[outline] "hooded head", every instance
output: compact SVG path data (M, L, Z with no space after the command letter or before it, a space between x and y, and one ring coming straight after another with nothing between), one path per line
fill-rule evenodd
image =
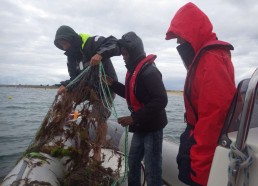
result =
M65 51L73 54L78 52L79 51L80 51L82 41L80 36L70 27L65 25L63 25L59 27L56 32L54 43L56 47L62 50L64 50L62 46L61 46L59 41L62 40L64 40L68 42L71 46L70 48Z
M146 57L146 52L145 54L143 43L140 37L139 37L133 32L129 32L125 34L124 34L120 40L118 40L118 44L121 49L123 50L123 48L126 49L126 50L128 54L128 58L125 60L127 68L134 67L138 64L138 62L145 57Z
M173 18L172 17L171 23L166 34L166 40L177 38L178 36L190 43L196 53L206 42L207 42L211 40L216 39L216 35L213 31L213 27L209 19L205 13L200 10L197 6L192 3L188 3L182 7L178 10Z

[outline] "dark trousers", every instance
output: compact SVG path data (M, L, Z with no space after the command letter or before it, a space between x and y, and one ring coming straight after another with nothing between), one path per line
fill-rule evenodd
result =
M149 186L162 186L162 151L163 133L163 129L159 129L161 130L155 132L141 133L134 133L133 136L130 149L128 163L129 167L128 182L128 186L140 186L141 184L141 162L144 157L145 173L147 184Z
M194 182L191 178L191 174L195 174L191 167L190 148L191 150L192 145L196 144L196 143L192 134L191 136L191 132L193 129L193 127L189 125L188 124L185 130L181 135L180 138L180 142L179 151L177 157L177 162L179 171L179 175L178 176L179 180L188 185L195 186L200 186L200 185Z

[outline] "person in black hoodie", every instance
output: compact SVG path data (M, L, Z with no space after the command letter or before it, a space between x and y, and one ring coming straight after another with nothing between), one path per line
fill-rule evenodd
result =
M133 132L128 163L129 163L128 186L140 186L141 170L141 161L144 159L146 178L148 186L162 186L162 151L163 129L167 123L167 118L165 108L167 104L167 94L162 79L162 75L155 65L154 60L156 59L156 55L150 55L146 56L142 40L133 32L129 32L124 34L120 40L118 40L118 45L126 65L127 71L125 85L124 85L113 79L108 77L106 79L109 86L115 93L126 99L131 115L118 118L118 123L124 126L129 126L129 132ZM102 81L106 81L104 77Z
M100 95L99 76L99 71L97 66L93 66L97 63L97 64L101 61L103 62L103 66L106 74L116 80L117 80L117 76L114 68L109 58L116 55L120 55L120 52L116 44L117 39L112 36L105 38L101 36L91 36L87 34L77 34L70 26L62 25L57 29L54 42L55 46L60 49L66 51L64 53L67 57L67 65L70 78L69 80L63 81L62 80L61 85L58 90L58 93L61 94L66 90L65 86L66 86L74 79L86 68L90 65L92 65L91 72L91 88ZM94 149L94 154L93 158L96 160L101 160L100 147L104 142L106 136L107 128L107 124L106 122L110 115L110 111L105 107L100 98L100 100L93 103L92 112L93 116L98 119L96 146Z

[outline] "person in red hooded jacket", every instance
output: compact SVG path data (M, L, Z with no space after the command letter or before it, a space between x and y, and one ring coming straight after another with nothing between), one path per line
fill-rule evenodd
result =
M210 170L215 150L221 130L223 126L226 115L236 90L234 78L234 68L231 59L231 54L230 50L233 50L233 46L226 42L218 40L215 32L214 34L212 24L206 14L200 10L197 6L192 3L187 3L177 11L173 18L166 34L166 40L173 39L177 39L178 44L177 49L187 70L187 76L185 80L184 90L185 116L185 120L187 124L185 131L180 135L180 145L177 160L179 172L178 178L187 185L207 185Z

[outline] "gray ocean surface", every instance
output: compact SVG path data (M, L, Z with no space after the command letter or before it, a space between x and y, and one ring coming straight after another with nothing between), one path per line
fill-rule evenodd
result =
M53 101L57 91L56 89L32 88L0 87L0 180L2 180L10 171L14 166L33 139L36 133L48 111ZM179 95L173 95L169 94L168 97L169 100L166 108L168 120L168 124L164 130L164 139L172 141L178 141L181 134L185 127L183 116L184 112L183 96ZM118 117L124 116L129 114L125 100L118 96L117 95L114 102ZM110 118L111 121L117 121L113 114Z

